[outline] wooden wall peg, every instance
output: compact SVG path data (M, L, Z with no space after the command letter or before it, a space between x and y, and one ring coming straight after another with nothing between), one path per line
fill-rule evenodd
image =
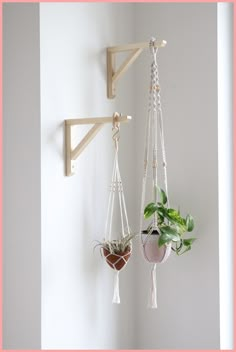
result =
M107 50L107 97L110 99L114 98L116 94L115 87L116 89L116 83L121 76L122 76L138 57L142 52L145 48L149 48L149 42L142 42L144 43L129 44L120 46L108 47ZM123 62L117 70L116 68L116 54L121 52L125 52L127 51L131 51L130 55ZM155 41L154 47L158 48L164 47L168 43L164 40L160 41Z
M69 119L65 120L65 149L66 171L65 170L66 176L72 176L75 172L75 161L86 147L106 123L113 123L114 116L112 117L105 117L89 118ZM71 142L71 131L73 126L81 125L82 124L91 124L93 125L87 133L77 145L76 147L72 149ZM133 118L130 116L121 116L115 112L116 118L118 122L127 122Z

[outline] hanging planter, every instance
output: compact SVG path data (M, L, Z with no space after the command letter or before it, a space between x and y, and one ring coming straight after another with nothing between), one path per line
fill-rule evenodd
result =
M131 251L132 247L131 240L133 236L134 235L126 235L126 236L119 240L107 241L102 244L102 248L104 257L106 261L111 268L116 270L118 271L122 269L125 266L129 259L131 255Z
M109 266L113 269L119 271L126 265L131 255L132 251L132 244L131 240L136 235L125 235L121 239L111 240L105 240L102 242L98 242L98 246L100 246L102 253L103 256Z
M97 244L101 247L101 252L106 262L115 272L114 288L113 303L120 303L119 286L119 272L124 269L132 253L132 239L135 235L131 234L128 219L123 188L119 167L118 156L118 148L120 124L117 120L118 115L116 112L113 117L113 138L115 145L115 154L113 168L111 185L108 204L106 224L105 227L105 237L104 241ZM121 224L121 235L115 239L113 238L114 234L112 228L115 197L118 194L118 199Z
M184 239L183 236L186 232L192 231L194 227L194 221L192 215L187 215L186 218L182 217L179 211L170 207L169 203L167 179L167 168L165 148L163 122L160 93L159 73L158 71L157 56L158 48L155 48L155 38L151 38L150 43L150 48L152 60L151 67L151 78L149 95L148 118L147 116L145 147L144 158L144 169L142 189L141 207L140 228L142 247L144 257L148 262L152 263L151 276L150 307L157 308L156 291L156 267L157 263L164 263L170 255L172 249L178 255L182 254L191 249L192 244L196 238L190 238ZM151 185L152 197L152 201L145 205L145 200L147 184L148 166L152 168L152 181ZM162 180L159 180L158 167L159 164L163 165ZM144 229L143 220L151 218L151 223ZM161 160L157 160L159 156L158 152L160 148ZM162 182L164 185L163 189L158 185ZM151 157L152 163L149 163L150 156L150 152L152 153Z
M167 259L169 256L171 252L171 245L169 244L161 247L157 246L160 235L161 234L157 231L159 230L155 230L150 234L148 234L148 231L142 231L142 239L143 253L146 260L151 263L164 263Z
M149 237L153 237L156 231L158 233L157 240L156 244L159 249L165 251L165 255L162 261L166 260L171 249L179 255L184 253L191 249L191 245L195 240L195 238L187 238L187 239L183 237L186 232L191 232L194 228L194 221L192 216L188 214L185 218L181 216L180 211L169 207L167 197L165 193L162 189L158 188L159 194L160 194L159 201L155 203L154 202L150 203L145 207L144 212L144 218L150 218L152 215L154 218L148 228L147 232ZM156 230L154 225L155 221L158 225Z

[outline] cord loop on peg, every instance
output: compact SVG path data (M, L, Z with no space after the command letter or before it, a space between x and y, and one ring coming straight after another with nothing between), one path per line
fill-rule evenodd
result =
M115 114L114 112L113 119L113 124L112 131L114 132L112 137L114 141L116 150L118 150L118 144L120 137L120 122L118 120L119 116L121 116L121 114L119 114L116 112Z

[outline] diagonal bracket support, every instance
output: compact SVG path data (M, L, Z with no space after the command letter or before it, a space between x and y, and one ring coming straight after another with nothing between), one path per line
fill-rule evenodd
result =
M107 49L107 96L110 100L116 96L116 84L119 79L128 69L138 57L144 49L150 47L148 42L143 43L130 44L121 46L109 47ZM125 52L127 51L131 51L130 55L125 59L118 69L116 69L116 54L121 52ZM165 40L159 41L161 42L156 41L153 47L159 48L165 46L167 42Z
M66 171L65 169L66 176L72 176L75 172L75 161L83 151L86 147L93 139L106 123L113 123L115 117L98 117L96 118L89 118L69 119L65 120L65 156L66 166L65 164ZM81 125L82 124L91 124L93 125L87 133L77 145L75 148L72 148L71 142L72 140L71 135L73 126ZM127 122L133 118L130 116L121 116L117 114L116 119L117 122Z

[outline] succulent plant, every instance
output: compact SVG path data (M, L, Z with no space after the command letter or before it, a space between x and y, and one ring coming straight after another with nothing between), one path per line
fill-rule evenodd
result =
M111 241L107 240L101 241L103 242L98 241L98 244L95 246L99 246L106 249L112 254L120 254L125 252L130 249L131 249L132 245L132 238L136 236L133 234L125 234L122 238L118 239L110 240Z

